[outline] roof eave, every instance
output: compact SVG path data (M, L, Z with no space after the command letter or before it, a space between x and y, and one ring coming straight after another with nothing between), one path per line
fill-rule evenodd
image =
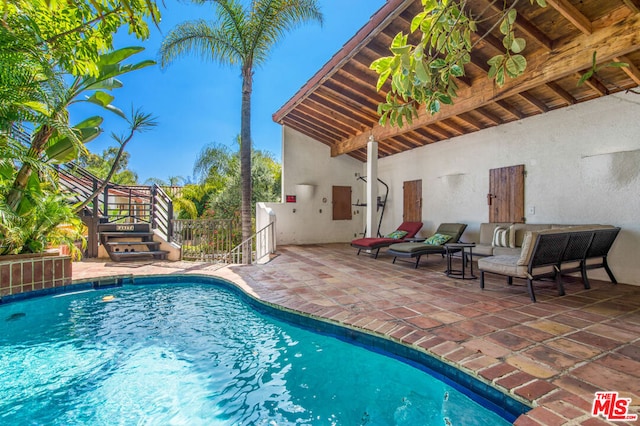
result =
M272 115L273 121L282 124L282 119L294 108L328 79L343 66L343 64L354 56L374 37L409 6L413 3L413 0L388 0L387 4L382 7L370 18L369 22L356 33L312 78L307 81L304 86L277 111Z

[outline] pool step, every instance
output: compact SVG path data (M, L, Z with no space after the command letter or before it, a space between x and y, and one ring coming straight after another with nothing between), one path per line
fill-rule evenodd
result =
M127 260L135 260L147 258L163 260L167 258L168 251L160 250L161 242L153 240L154 234L151 229L149 224L100 224L98 227L100 242L104 247L112 261L117 262Z

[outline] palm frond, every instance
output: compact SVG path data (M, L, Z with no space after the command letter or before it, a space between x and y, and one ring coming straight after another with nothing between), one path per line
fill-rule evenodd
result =
M314 20L322 25L323 16L315 0L258 0L253 2L252 27L250 49L254 53L253 62L256 66L264 63L274 45L288 33L306 23Z
M182 23L170 31L162 43L160 50L160 60L161 66L165 67L178 58L192 54L200 57L205 60L212 60L224 65L236 65L242 63L242 46L235 45L236 39L227 37L224 28L207 22L203 20Z

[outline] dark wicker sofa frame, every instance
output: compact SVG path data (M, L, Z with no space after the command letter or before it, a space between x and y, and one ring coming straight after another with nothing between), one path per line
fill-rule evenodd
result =
M484 276L485 272L507 275L507 282L511 286L514 277L526 279L528 291L532 301L536 302L533 281L545 277L554 277L558 290L558 295L565 295L565 289L560 275L575 272L581 272L584 288L590 289L587 273L588 269L604 268L612 282L616 285L617 281L610 268L607 261L608 254L620 230L618 227L612 227L587 230L557 232L555 231L543 232L538 234L525 271L523 266L518 267L519 256L492 256L478 260L478 266L481 272L480 279L480 286L484 289Z

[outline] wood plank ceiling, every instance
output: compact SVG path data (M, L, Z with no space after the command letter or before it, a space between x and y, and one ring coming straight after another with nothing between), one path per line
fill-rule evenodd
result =
M547 0L547 8L541 8L527 0L517 0L518 19L516 32L528 42L524 54L528 63L526 75L514 80L508 80L504 87L498 88L487 77L487 60L502 51L501 35L497 29L480 41L472 54L472 62L465 67L465 76L459 79L460 90L453 106L444 106L434 117L422 110L414 123L401 128L378 125L377 105L384 100L389 87L388 83L379 93L375 88L377 74L368 67L377 58L390 55L388 47L396 34L401 31L407 32L412 18L421 8L421 0L389 0L353 38L273 116L274 121L294 129L331 147L332 156L347 154L361 161L366 161L366 143L371 135L378 141L380 158L473 132L637 87L640 81L640 0ZM613 61L629 63L628 67L604 67L583 85L578 86L577 82L590 67L594 50L601 64ZM502 5L502 0L469 0L468 4L475 14L494 4ZM495 17L479 24L479 35L485 32L499 19Z

